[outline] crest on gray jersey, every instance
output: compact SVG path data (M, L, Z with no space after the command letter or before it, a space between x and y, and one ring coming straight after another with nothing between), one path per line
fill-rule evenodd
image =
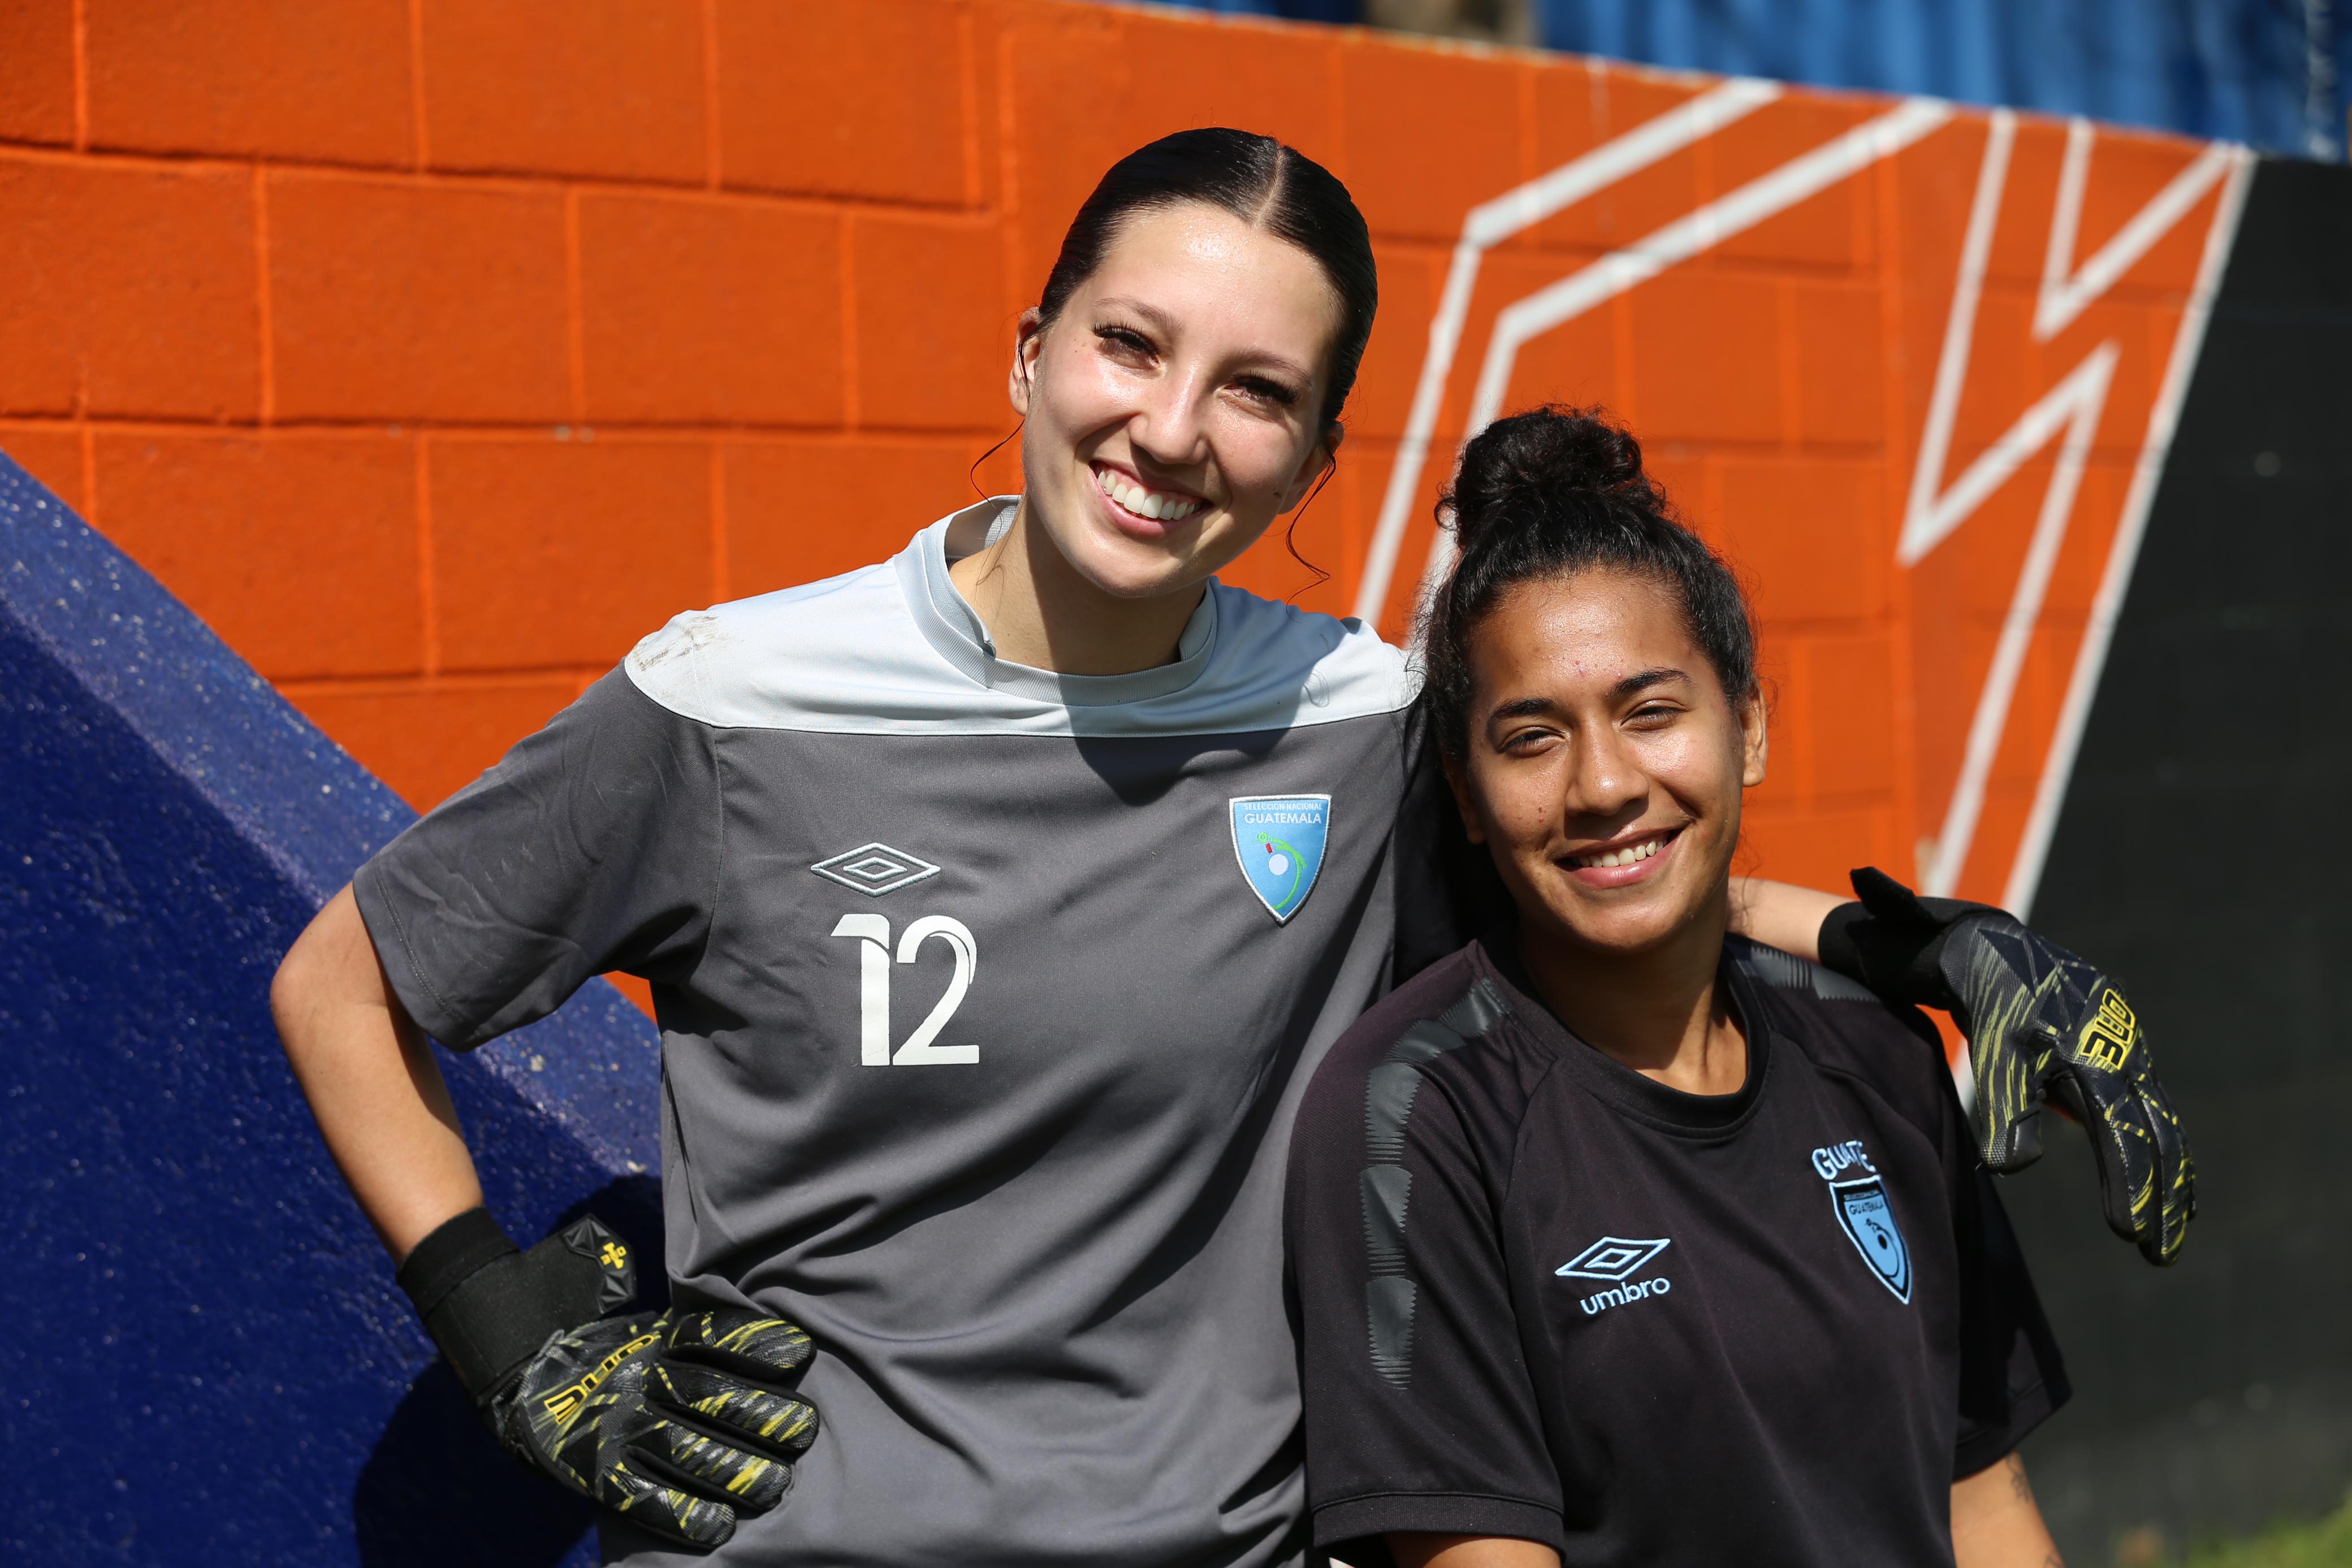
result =
M1330 815L1330 796L1325 794L1232 798L1229 805L1234 846L1244 881L1278 923L1286 922L1304 903L1314 886L1324 859Z

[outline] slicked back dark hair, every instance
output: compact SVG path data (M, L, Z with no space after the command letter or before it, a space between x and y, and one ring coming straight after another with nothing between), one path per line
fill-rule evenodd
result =
M1651 580L1676 598L1689 632L1735 706L1757 693L1756 639L1748 603L1732 570L1702 539L1677 520L1664 494L1644 471L1638 441L1600 411L1553 405L1497 420L1470 442L1438 510L1454 530L1459 551L1454 568L1430 601L1422 630L1433 731L1446 757L1459 759L1466 744L1472 688L1469 645L1479 625L1513 586L1603 568Z
M1325 427L1335 423L1356 378L1378 306L1377 275L1367 226L1344 185L1319 164L1274 138L1232 129L1210 128L1174 132L1130 153L1113 165L1077 211L1040 297L1041 316L1050 325L1081 285L1096 272L1124 222L1134 214L1194 201L1212 205L1304 250L1318 262L1342 302L1340 328L1332 350L1328 388L1321 413Z

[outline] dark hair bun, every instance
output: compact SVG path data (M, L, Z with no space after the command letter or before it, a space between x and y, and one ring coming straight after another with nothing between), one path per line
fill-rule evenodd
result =
M1495 421L1466 445L1446 499L1459 542L1465 549L1497 518L1525 521L1577 495L1612 498L1644 511L1663 510L1664 502L1644 473L1639 441L1597 410L1548 405Z
M1700 538L1676 518L1662 489L1643 472L1639 442L1599 410L1546 406L1494 422L1467 444L1439 511L1450 517L1460 551L1451 570L1428 601L1420 631L1427 674L1424 687L1440 746L1460 757L1472 693L1470 643L1479 625L1515 584L1599 569L1632 574L1662 585L1676 599L1689 633L1735 702L1757 692L1753 619L1734 572Z

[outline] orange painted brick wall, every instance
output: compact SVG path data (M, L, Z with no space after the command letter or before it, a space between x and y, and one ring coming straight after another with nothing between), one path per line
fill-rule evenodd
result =
M1753 580L1778 699L1771 778L1751 807L1756 867L1825 884L1863 859L1916 873L1922 840L1962 842L1961 885L1997 896L2011 868L2137 468L2162 456L2148 430L2228 179L2197 183L2201 147L2029 120L2008 130L1972 110L1879 138L1847 169L1754 223L1726 228L1725 197L1782 187L1822 148L1900 105L1796 91L1747 110L1476 250L1452 356L1432 353L1472 209L1657 123L1717 84L1580 60L1051 0L0 0L0 443L157 575L357 758L421 808L446 797L676 611L824 576L877 558L971 494L966 467L1012 425L1002 391L1012 331L1081 195L1114 157L1171 128L1223 121L1276 133L1326 162L1355 191L1377 237L1385 295L1337 480L1296 530L1300 550L1336 574L1320 587L1271 538L1229 576L1340 612L1356 604L1419 384L1430 381L1431 442L1381 618L1399 631L1429 544L1428 510L1506 306L1601 266L1638 265L1695 212L1715 214L1691 248L1527 341L1507 375L1505 407L1550 397L1606 402L1634 423L1685 507ZM1898 559L1978 209L1987 238L1933 500L2095 352L2115 361L2081 439L2079 473L2007 697L1988 721L1999 639L2061 463L2055 437L2032 447L1924 557ZM1973 730L1986 725L1976 826L1949 838Z

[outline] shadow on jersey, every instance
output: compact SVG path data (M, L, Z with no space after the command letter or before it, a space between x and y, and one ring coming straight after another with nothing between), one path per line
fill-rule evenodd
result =
M1901 1301L1909 1302L1913 1272L1908 1251L1880 1179L1875 1176L1830 1184L1839 1224L1876 1276Z

